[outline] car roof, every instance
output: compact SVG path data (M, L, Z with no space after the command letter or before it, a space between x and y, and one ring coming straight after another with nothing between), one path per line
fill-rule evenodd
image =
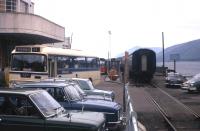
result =
M176 72L174 73L175 72L171 72L166 75L171 76L183 76L181 74Z
M181 73L175 72L170 72L167 74L179 74Z
M90 79L78 78L70 78L73 80L77 80L88 81Z
M80 78L47 78L49 79L44 79L40 81L43 82L56 82L54 83L59 82L61 82L66 83L64 82L69 83L70 83L74 81L87 81L90 79Z
M24 95L28 95L36 93L43 91L43 90L28 89L20 89L6 88L0 88L0 94L17 94Z
M59 82L55 81L56 82L52 81L44 81L40 82L34 82L22 83L15 85L17 86L21 87L19 86L24 87L55 87L60 88L70 85L70 84L60 81Z

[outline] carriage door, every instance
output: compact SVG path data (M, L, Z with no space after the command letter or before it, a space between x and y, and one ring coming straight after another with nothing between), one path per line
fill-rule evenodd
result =
M146 55L142 55L141 58L141 71L147 71L147 56Z
M57 75L57 61L56 57L52 56L50 56L48 61L49 69L49 77L56 77Z

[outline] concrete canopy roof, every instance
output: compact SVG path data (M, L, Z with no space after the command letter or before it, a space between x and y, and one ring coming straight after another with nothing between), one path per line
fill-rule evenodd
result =
M14 42L15 44L20 45L27 45L38 44L53 43L62 42L59 40L55 39L39 35L32 34L18 33L0 33L0 41L7 43L11 42L12 43Z
M6 42L9 41L13 42L17 44L36 44L53 43L60 42L64 41L65 35L65 28L50 21L40 16L35 15L31 14L17 13L0 13L0 41Z

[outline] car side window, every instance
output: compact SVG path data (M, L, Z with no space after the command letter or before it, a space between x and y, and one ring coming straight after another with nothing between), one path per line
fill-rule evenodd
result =
M28 98L29 97L21 96L10 95L8 96L0 96L0 114L6 115L10 115L25 116L38 116L39 114L37 110L30 102Z
M61 102L65 101L64 98L65 95L62 88L56 88L55 97L54 97L57 101Z
M46 88L46 90L52 97L56 97L55 96L54 88Z
M1 103L0 108L1 111L0 112L1 114L8 115L16 115L17 114L17 110L16 99L14 97L8 96L0 96Z

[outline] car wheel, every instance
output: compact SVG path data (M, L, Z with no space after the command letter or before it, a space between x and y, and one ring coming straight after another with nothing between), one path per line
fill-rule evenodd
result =
M193 91L192 90L188 90L188 93L193 93Z

